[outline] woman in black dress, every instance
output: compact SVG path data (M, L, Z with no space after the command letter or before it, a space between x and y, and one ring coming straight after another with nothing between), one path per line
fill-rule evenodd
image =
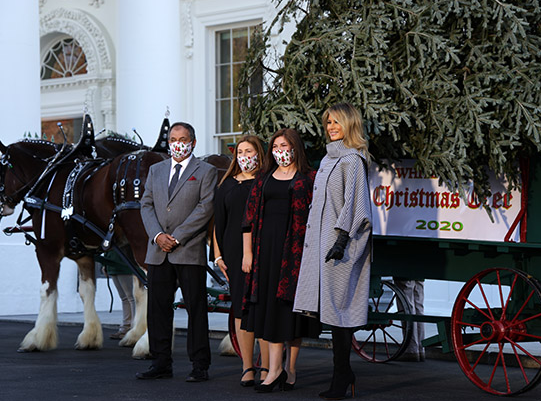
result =
M253 386L255 371L253 363L254 334L241 329L242 304L245 275L241 270L242 256L242 232L241 225L244 214L245 206L255 175L259 169L264 153L261 141L256 136L248 135L240 139L234 150L234 157L216 192L215 199L215 214L214 247L215 265L219 267L229 283L231 298L231 306L235 319L235 327L243 362L243 369L240 384L245 387ZM268 344L260 342L262 372L265 377L268 370Z
M309 168L300 136L294 129L281 129L271 138L263 172L257 176L248 199L243 227L244 233L244 251L241 269L248 274L242 321L242 328L269 342L269 373L263 383L256 387L257 392L269 392L278 384L283 390L292 390L296 380L296 372L295 367L302 336L318 336L320 327L316 320L302 317L292 311L303 246L304 237L315 172ZM287 344L287 358L284 365L282 358L284 342Z

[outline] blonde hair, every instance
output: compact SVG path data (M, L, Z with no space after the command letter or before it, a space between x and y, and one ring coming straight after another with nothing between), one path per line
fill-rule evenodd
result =
M344 133L344 137L343 142L346 147L350 148L354 148L360 151L365 157L368 164L370 161L370 155L368 149L368 141L365 137L364 134L362 118L358 110L352 105L348 103L338 103L328 108L323 115L322 120L327 140L331 140L327 130L327 122L331 114L340 125Z
M234 177L242 172L237 160L238 151L238 147L241 143L246 142L250 143L254 148L259 156L259 161L258 165L254 171L257 172L261 167L263 163L265 156L262 143L258 137L254 135L245 135L239 140L235 146L233 153L233 159L228 169L220 181L219 186L230 176Z

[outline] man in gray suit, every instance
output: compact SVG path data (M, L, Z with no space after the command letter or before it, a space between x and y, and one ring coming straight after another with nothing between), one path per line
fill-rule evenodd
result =
M148 329L150 352L154 361L148 371L135 374L138 379L172 378L172 343L174 294L180 284L188 315L187 352L194 368L185 381L196 382L208 380L208 369L211 357L209 344L206 285L206 240L207 225L213 213L213 201L217 178L215 167L197 159L191 154L196 143L195 132L192 126L186 123L174 123L169 130L169 142L172 158L151 166L149 171L141 204L141 215L149 240L145 261L148 265Z

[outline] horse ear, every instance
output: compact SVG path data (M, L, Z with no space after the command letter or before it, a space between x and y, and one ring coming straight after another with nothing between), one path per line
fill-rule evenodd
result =
M7 149L7 148L0 140L0 152L5 153L6 153Z

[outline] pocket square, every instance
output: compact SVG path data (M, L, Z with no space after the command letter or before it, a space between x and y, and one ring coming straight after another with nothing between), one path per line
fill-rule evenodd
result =
M192 176L187 180L190 181L194 181L197 179L193 176Z

